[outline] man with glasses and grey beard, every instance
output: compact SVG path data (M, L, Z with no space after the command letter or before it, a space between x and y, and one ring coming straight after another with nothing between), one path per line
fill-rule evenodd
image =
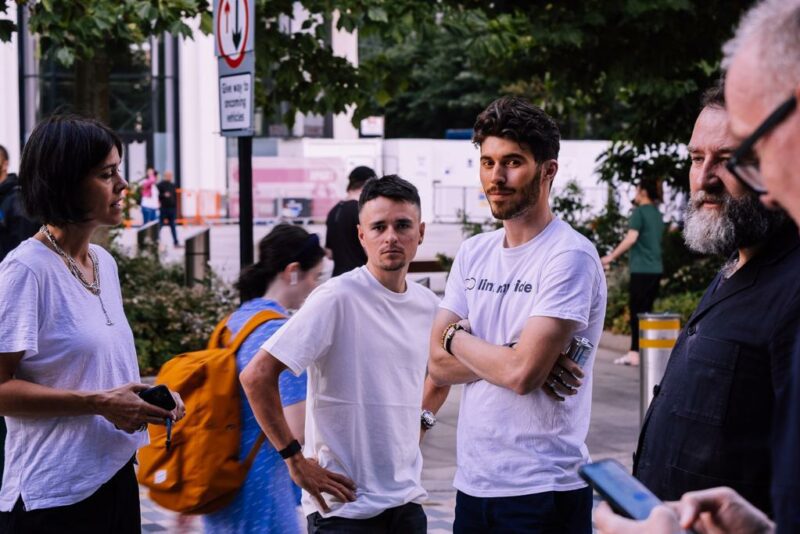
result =
M728 132L728 116L721 87L707 92L688 147L691 158L690 182L691 198L687 209L684 234L687 245L696 252L730 256L713 281L679 337L661 384L657 387L643 425L634 462L634 475L663 500L677 500L687 491L728 485L769 515L771 474L770 443L774 397L787 381L800 315L800 243L797 228L782 211L770 211L761 204L757 196L728 172L725 165L737 144Z

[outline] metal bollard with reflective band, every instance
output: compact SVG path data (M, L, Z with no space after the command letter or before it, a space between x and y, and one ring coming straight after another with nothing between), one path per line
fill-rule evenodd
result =
M672 350L678 337L680 329L680 315L669 313L658 314L650 313L638 314L640 331L639 339L640 355L640 425L644 420L645 414L654 395L654 389L660 382L663 376Z

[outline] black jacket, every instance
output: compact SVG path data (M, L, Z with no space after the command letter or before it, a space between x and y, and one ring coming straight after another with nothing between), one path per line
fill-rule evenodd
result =
M780 234L772 237L761 252L721 285L719 273L679 336L663 378L645 418L634 462L634 475L664 500L677 500L687 491L725 485L733 488L762 510L770 515L771 439L775 396L786 387L790 373L792 349L797 338L800 313L800 240L796 226L789 224Z
M22 241L32 236L37 232L40 225L27 217L22 206L22 200L20 194L20 187L17 176L13 174L8 174L5 180L0 183L0 261Z

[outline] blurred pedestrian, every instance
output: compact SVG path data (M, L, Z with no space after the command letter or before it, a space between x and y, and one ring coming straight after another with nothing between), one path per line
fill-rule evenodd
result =
M176 395L177 407L172 413L142 401L137 393L148 388L140 380L133 336L124 313L116 264L107 251L89 241L96 228L119 225L122 221L122 195L128 183L118 174L123 145L115 133L96 121L70 116L54 116L37 124L24 148L20 170L23 201L27 212L44 223L37 235L21 243L0 265L0 413L6 417L8 428L3 486L0 492L0 533L107 532L132 533L141 531L138 489L133 467L135 451L147 441L146 424L164 424L166 419L181 419L184 405Z
M427 357L427 336L438 300L430 290L406 279L407 269L423 239L425 227L420 218L420 200L416 187L395 175L369 181L360 194L359 238L367 253L367 264L323 283L289 321L271 337L241 374L241 381L262 429L287 463L292 479L303 488L303 510L307 517L308 533L367 533L425 534L427 522L421 503L427 495L421 484L422 457L419 446L421 413L420 408ZM286 367L297 375L309 368L308 405L305 430L306 442L303 450L279 407L278 378Z
M160 210L159 217L160 223L159 234L165 223L169 225L173 241L175 248L180 246L177 236L176 224L177 212L177 192L175 184L173 182L173 175L171 171L164 171L163 178L157 185Z
M663 218L657 204L661 199L657 180L644 178L637 186L634 201L635 207L629 220L629 229L625 237L611 253L601 258L602 265L606 267L630 250L629 269L630 274L629 293L629 305L631 338L630 349L627 354L614 360L614 364L639 366L639 314L651 312L658 293L660 280L663 272L662 253L662 241L664 230Z
M326 222L327 231L325 245L334 264L332 276L337 276L367 263L367 257L358 237L358 230L359 214L358 199L364 184L377 176L371 168L364 166L358 166L349 173L346 199L336 204L328 214Z
M558 385L581 386L582 369L561 355L575 335L586 338L596 346L601 335L606 305L606 282L595 246L551 212L548 198L558 170L560 134L554 119L522 98L506 97L492 102L477 118L472 139L480 150L480 180L494 217L504 222L501 229L472 237L461 245L448 278L445 294L431 329L429 375L423 406L436 413L450 384L464 383L459 416L457 450L455 533L494 532L557 532L565 534L591 533L592 491L571 467L589 459L585 441L589 429L594 351L586 355L584 387L565 389L571 398L558 402L549 395Z
M143 217L143 224L158 220L159 200L159 193L157 185L158 179L158 171L151 167L148 167L145 178L139 183L140 187L141 199L140 204Z
M23 241L36 233L40 225L28 217L23 209L18 177L13 173L8 173L9 161L9 155L4 146L0 145L0 263L6 255Z
M278 224L259 244L259 261L241 272L235 287L240 291L243 303L229 318L227 324L232 338L258 311L271 310L287 316L302 305L309 293L317 286L325 253L316 234L309 234L302 227L288 224ZM296 508L299 503L299 490L292 481L280 455L270 443L265 443L255 458L244 484L233 501L224 508L204 517L205 532L225 534L245 534L258 532L297 533L300 529ZM280 400L285 418L293 434L303 443L307 376L305 372L296 377L291 372L282 372L279 378ZM237 353L237 369L243 370L262 346L286 321L274 320L262 325L252 332ZM262 432L251 407L242 392L242 461Z

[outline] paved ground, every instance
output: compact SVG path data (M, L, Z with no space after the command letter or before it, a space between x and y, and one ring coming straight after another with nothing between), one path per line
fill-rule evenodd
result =
M635 448L639 422L639 390L638 369L613 365L612 360L622 352L615 340L605 342L601 345L594 371L594 384L592 418L587 443L592 459L615 458L630 468L632 461L631 454ZM423 442L423 454L425 461L423 472L423 483L430 495L424 506L429 522L429 532L433 534L451 533L455 502L455 493L452 487L452 481L455 470L455 434L460 388L453 388L438 417L439 422ZM159 508L146 499L146 494L142 492L143 532L175 532L202 533L200 522L192 518L187 524L178 525L174 515Z

